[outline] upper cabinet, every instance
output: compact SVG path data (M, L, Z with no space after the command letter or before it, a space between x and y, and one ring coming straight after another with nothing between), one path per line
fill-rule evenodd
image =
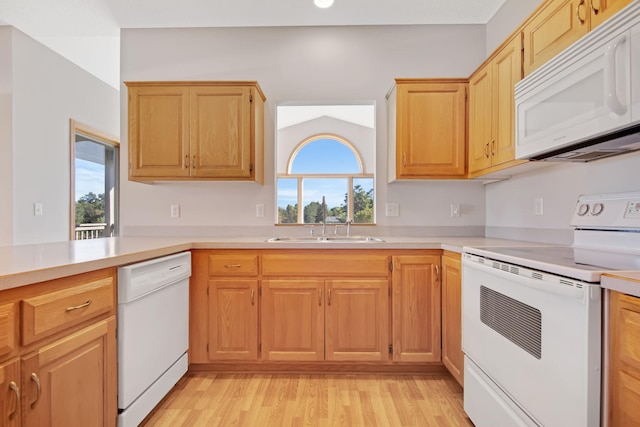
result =
M469 176L473 177L524 162L515 160L514 86L522 77L521 45L519 34L509 40L480 68L469 79L469 141L468 162Z
M396 79L396 83L387 96L389 156L388 175L389 182L399 179L459 178L466 177L466 99L467 79Z
M538 9L524 25L523 29L524 53L524 75L526 76L580 38L589 31L607 19L633 0L548 0Z
M263 183L264 95L256 82L126 82L129 91L128 104L129 179L141 181L150 180L220 179L227 180L250 180Z

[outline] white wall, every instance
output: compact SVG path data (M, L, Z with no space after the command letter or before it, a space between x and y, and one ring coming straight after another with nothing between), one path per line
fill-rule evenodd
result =
M6 244L21 244L68 240L70 223L70 127L69 122L71 118L107 133L119 135L119 96L118 91L18 30L12 28L13 42L11 56L13 67L12 91L13 115L12 143L13 153L13 207L13 241ZM43 203L43 216L33 216L34 202Z
M12 29L7 26L0 26L0 149L2 154L0 160L0 246L12 244L13 240L12 185L13 179L12 175L13 167L12 161L13 157L12 136L12 62L11 57Z
M486 26L486 50L487 56L491 54L540 4L540 0L507 0L491 19Z
M152 80L258 80L267 98L265 117L265 185L237 182L183 182L144 184L127 181L126 170L122 170L121 222L123 235L133 234L146 226L149 233L164 233L171 227L272 226L275 220L274 167L275 104L288 101L338 103L372 100L376 101L377 169L376 207L378 224L384 226L484 226L484 187L480 183L431 181L386 183L386 120L385 95L396 77L467 77L485 58L485 26L453 26L321 27L159 29L123 29L121 33L121 78L125 81ZM127 92L123 85L121 93L121 135L123 164L126 164ZM467 207L460 218L449 218L449 199L454 198ZM384 206L387 201L400 204L400 217L384 217ZM172 202L182 205L182 218L171 219L169 213ZM265 204L265 218L255 218L255 203Z

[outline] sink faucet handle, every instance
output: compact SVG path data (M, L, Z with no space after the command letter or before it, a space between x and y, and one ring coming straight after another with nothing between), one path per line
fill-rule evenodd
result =
M336 224L335 227L334 231L334 235L338 236L337 235L339 234L338 231L340 227L344 227L344 225L342 224Z
M314 236L314 226L312 225L305 225L305 228L309 228L310 236Z
M354 220L350 219L346 221L347 235L347 237L351 237L351 224L354 222L352 221Z

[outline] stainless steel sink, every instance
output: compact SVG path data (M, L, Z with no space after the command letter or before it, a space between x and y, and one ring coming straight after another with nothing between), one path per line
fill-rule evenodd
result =
M384 242L384 240L377 237L369 236L304 236L300 237L275 237L267 239L266 242L287 242L291 243L310 242L308 243L320 242L349 243L347 242L356 243L360 243L367 242L371 243L380 242Z

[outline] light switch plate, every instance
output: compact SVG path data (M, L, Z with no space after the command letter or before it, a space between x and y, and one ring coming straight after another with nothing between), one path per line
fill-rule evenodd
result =
M264 217L264 204L256 204L256 217Z
M34 216L42 216L43 214L43 207L42 203L34 203Z
M178 204L172 204L171 206L170 213L170 217L173 218L179 218L180 216L180 205Z
M387 203L385 206L386 216L389 217L395 217L399 216L399 204L395 203Z
M534 201L534 214L537 216L542 216L543 214L543 199L541 196L540 198L536 198Z
M457 218L461 216L460 205L459 203L452 203L450 209L450 216L453 218Z

